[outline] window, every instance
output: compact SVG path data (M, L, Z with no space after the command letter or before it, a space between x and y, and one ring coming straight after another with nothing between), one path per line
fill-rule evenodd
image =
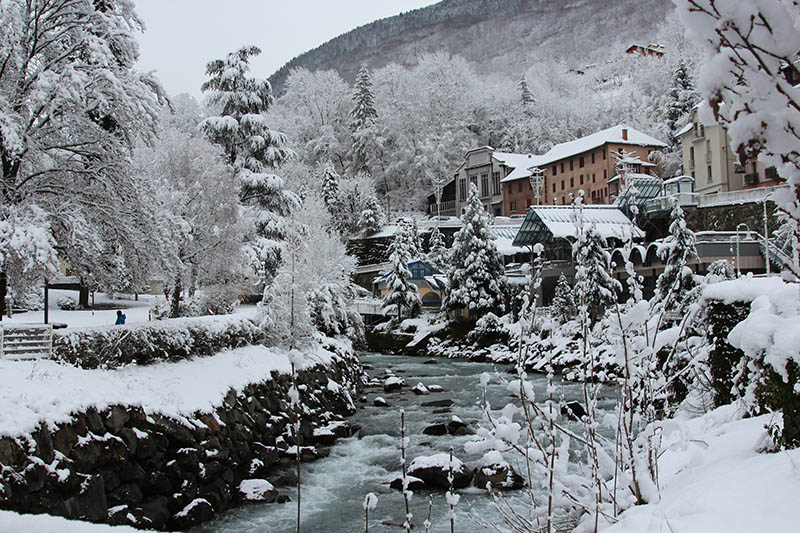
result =
M571 177L570 180L570 187L573 188L574 188L574 177Z
M489 196L489 190L488 173L485 173L481 175L481 195L484 196Z
M557 165L553 165L552 170L552 172L554 176L557 175L558 172Z
M510 211L515 211L516 209L516 202L514 201L510 201Z
M604 148L602 152L603 160L606 160L606 149Z
M561 189L562 191L565 190L565 181L563 180L561 180Z
M560 170L563 174L564 170L564 165L563 161L560 165Z
M531 199L529 198L527 199L526 200L526 206L527 208L531 207L532 203L531 204Z
M581 184L582 186L584 182L584 178L582 174L579 177L580 186Z
M603 176L604 174L603 178L606 179L607 179L607 169L604 169Z
M570 161L570 171L574 170L574 161L572 158Z
M592 175L592 183L596 183L596 177L594 173Z
M477 176L471 176L470 179L471 184L476 186L477 188Z
M500 180L501 174L499 171L493 173L493 194L498 196L501 192Z
M584 166L584 157L579 157L579 168L583 168Z
M522 192L522 188L523 186L522 181L519 181L518 184L518 192Z
M552 186L552 192L555 193L556 191L556 183L553 183Z
M462 201L466 200L467 194L466 179L461 178L460 183L460 198Z
M712 169L711 165L708 165L707 168L707 182L710 183L713 181L712 173Z
M596 153L592 152L591 157L591 163L594 164L595 162L595 154Z

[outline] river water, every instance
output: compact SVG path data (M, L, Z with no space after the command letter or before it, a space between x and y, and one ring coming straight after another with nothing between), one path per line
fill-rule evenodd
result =
M301 531L319 533L364 532L364 515L362 503L366 494L372 492L378 496L378 506L370 512L370 532L399 532L403 530L386 522L402 523L405 510L401 492L389 489L388 482L400 473L400 409L405 410L409 461L416 456L448 451L451 445L454 449L454 455L471 467L480 457L465 454L464 445L472 436L428 436L421 431L430 424L447 421L455 414L474 429L482 418L480 404L481 393L480 378L481 373L507 372L509 367L454 359L437 359L435 364L427 364L425 358L364 353L360 356L363 364L372 366L369 375L381 377L389 370L405 380L408 386L398 393L385 393L381 388L369 387L364 394L368 400L350 420L363 428L360 438L340 439L331 449L330 456L302 466L301 513ZM284 504L256 504L228 511L221 517L192 531L198 533L232 533L237 532L279 533L295 531L296 504L292 502ZM461 499L456 509L456 531L475 532L486 530L475 522L475 515L494 523L497 515L485 491L473 488L459 491ZM432 532L449 532L448 508L442 493L433 493ZM416 491L411 500L415 531L424 531L423 523L428 513L428 492ZM513 399L505 387L493 378L487 389L487 398L493 408L500 408ZM558 380L557 386L565 401L582 400L582 385ZM439 385L447 391L418 397L410 390L418 381L426 385ZM453 400L450 413L433 414L434 407L427 407L420 404L441 399ZM544 398L546 386L545 376L531 376L537 398ZM614 400L609 398L600 402L599 411L614 409ZM383 396L391 406L375 407L372 402L376 396ZM281 491L294 499L294 487L287 487Z

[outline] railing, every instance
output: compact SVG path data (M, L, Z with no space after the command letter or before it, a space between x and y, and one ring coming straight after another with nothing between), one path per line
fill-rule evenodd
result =
M21 324L19 325L6 325L0 326L0 358L15 360L50 358L52 354L53 329L51 324Z
M434 203L429 205L429 214L432 216L456 216L456 203L455 199L450 201L443 202L439 204Z
M651 199L646 202L644 207L645 213L650 213L662 211L671 210L673 206L673 199L677 199L680 206L693 206L697 205L697 194L684 192L682 193L675 193L667 196L663 196Z
M378 299L358 299L353 301L353 306L358 313L362 315L382 315L383 313L382 300Z
M766 260L774 264L785 266L793 266L791 244L791 240L786 238L784 242L780 242L777 238L766 239L758 233L753 232L758 239L760 249ZM768 249L769 250L765 250L765 242Z
M777 190L788 188L788 185L775 186L744 190L727 192L708 195L698 195L697 207L703 207L731 204L760 202L764 200L765 196Z

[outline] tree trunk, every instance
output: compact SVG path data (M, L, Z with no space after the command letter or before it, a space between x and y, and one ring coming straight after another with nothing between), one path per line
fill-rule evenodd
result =
M180 276L177 276L175 280L172 296L170 311L170 318L178 318L180 315L180 305L182 288L181 287L181 281Z
M79 308L84 309L89 309L89 289L87 285L81 283L79 291Z
M2 321L3 316L6 312L6 308L7 284L7 276L5 271L0 271L0 321Z

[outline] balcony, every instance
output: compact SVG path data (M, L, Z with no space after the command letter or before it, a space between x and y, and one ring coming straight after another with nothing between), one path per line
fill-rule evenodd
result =
M744 184L747 185L754 185L759 183L759 173L757 172L753 172L744 175Z
M439 204L434 203L429 205L429 212L430 216L456 216L456 203L453 199L453 201L446 201Z

